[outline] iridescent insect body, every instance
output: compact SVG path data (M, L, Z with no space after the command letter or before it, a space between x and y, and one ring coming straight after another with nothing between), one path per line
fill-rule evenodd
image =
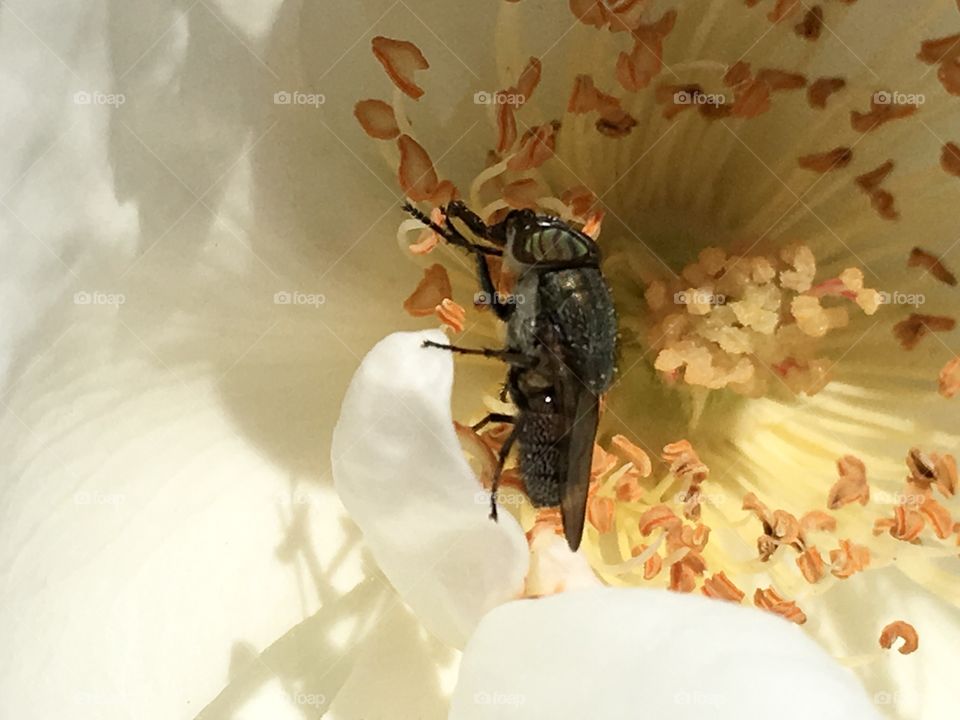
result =
M617 322L612 296L600 270L600 251L593 239L556 217L536 214L531 210L513 210L499 223L488 225L459 201L444 207L445 226L439 226L409 204L403 207L451 243L474 254L483 298L507 325L505 349L477 349L427 342L426 346L500 359L509 364L505 389L517 410L515 415L492 413L473 427L479 429L491 421L513 423L513 430L501 447L493 483L491 518L497 518L496 494L503 465L514 444L518 446L519 467L528 496L536 507L560 506L566 540L573 551L579 547L583 532L593 447L598 427L600 398L614 381ZM502 256L504 266L517 278L512 295L497 292L485 256ZM456 218L487 245L467 239L453 223Z

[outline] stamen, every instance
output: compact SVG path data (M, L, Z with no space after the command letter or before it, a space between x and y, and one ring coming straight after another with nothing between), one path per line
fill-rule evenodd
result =
M406 94L417 101L425 91L415 83L413 79L415 71L429 69L429 64L419 48L412 42L392 39L381 36L373 37L372 44L373 53L380 62L395 85Z
M919 646L919 641L918 634L914 627L905 621L899 620L890 623L883 628L879 640L880 646L885 649L890 649L897 638L902 639L903 643L898 650L901 654L909 654L917 650Z

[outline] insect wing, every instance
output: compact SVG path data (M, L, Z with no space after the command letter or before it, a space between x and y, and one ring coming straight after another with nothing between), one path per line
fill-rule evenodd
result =
M593 451L599 418L599 404L597 396L590 390L565 366L558 374L556 385L557 395L561 405L560 409L567 425L562 441L563 459L560 476L561 511L565 536L571 550L576 551L580 545L584 527Z

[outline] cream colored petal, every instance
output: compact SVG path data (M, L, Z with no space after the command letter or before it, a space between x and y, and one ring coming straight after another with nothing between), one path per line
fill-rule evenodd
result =
M682 720L686 718L803 717L869 720L880 717L851 673L842 668L795 626L765 613L699 597L651 590L609 588L567 593L539 600L509 603L487 614L465 650L449 718L457 720L547 716L556 720L591 718L661 717Z
M446 337L440 330L417 333L396 333L382 340L364 359L346 395L331 449L335 486L343 502L364 533L365 541L384 573L425 625L448 645L461 648L484 612L520 594L529 563L525 534L511 515L501 511L499 523L490 522L486 501L479 484L464 457L451 422L450 397L453 380L453 359L449 352L421 347L425 340L446 343Z

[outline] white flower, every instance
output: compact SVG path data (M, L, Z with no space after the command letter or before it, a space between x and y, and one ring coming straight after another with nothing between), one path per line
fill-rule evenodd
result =
M2 326L0 330L0 632L7 650L0 665L0 714L21 717L165 718L445 717L455 685L462 694L507 663L487 641L509 631L518 647L539 637L551 607L581 611L573 597L499 605L520 589L535 595L594 583L639 584L647 568L626 557L656 537L636 534L650 500L681 511L680 488L657 460L660 447L687 435L712 473L702 488L702 520L714 529L703 560L739 586L775 586L811 617L804 629L854 667L877 703L903 717L939 717L952 700L951 669L960 633L953 539L936 537L932 511L915 545L917 493L902 493L909 448L955 453L956 336L943 328L907 345L954 313L956 145L957 60L950 39L960 24L954 2L822 2L823 26L803 3L576 1L568 3L414 3L174 2L10 2L0 8L0 48L5 104L0 216ZM355 125L353 103L369 95L389 102L399 125L485 214L505 207L497 183L518 180L507 194L578 222L588 194L561 195L582 184L603 195L607 273L624 304L622 382L609 397L602 442L618 431L651 448L656 486L614 504L619 465L602 478L582 554L573 557L540 526L526 559L508 512L493 526L473 494L431 513L472 481L455 452L441 387L420 398L447 450L418 459L431 473L400 493L355 486L349 514L331 485L329 445L345 387L369 348L394 330L424 327L399 309L422 272L404 258L420 228L404 225L401 254L391 244L400 220L396 141L373 144ZM758 332L778 324L771 294L746 285L740 298L684 269L707 246L747 249L769 258L796 242L785 281L803 288L813 254L822 301L800 300L795 309L820 347L793 336L791 363L757 352L776 393L743 399L729 390L751 390L758 366L702 352L709 340L734 356L751 338L729 321L732 314ZM825 504L839 461L850 452L863 461L875 499L836 510L838 534L821 547L825 566L841 538L870 544L871 571L807 583L788 546L760 565L752 543L764 532L759 518L739 508L749 490L775 510L799 513ZM524 171L487 171L488 186L469 187L497 142L495 90L514 86L532 55L541 59L543 82L504 96L517 111L518 133L493 161L515 154L532 166L556 140L557 157ZM426 92L418 103L403 98L368 51L378 35L417 43L431 67L411 72ZM451 418L467 423L495 399L501 367L460 363ZM646 310L680 292L689 300L689 345L647 343L646 332L667 318ZM922 647L907 657L875 649L880 628L898 618L915 624ZM440 247L429 262L449 268L453 297L467 307L477 289L466 259ZM446 303L439 315L468 329L463 342L493 342L498 331L489 319ZM784 87L770 97L753 82L764 69L801 73L826 100ZM538 517L515 486L503 494L523 531ZM661 586L681 559L665 537L656 551ZM384 481L382 455L349 467L353 477ZM778 391L818 388L827 357L834 382L802 402ZM579 80L579 113L565 113L577 75L590 75L602 97ZM437 551L455 523L472 541ZM639 44L614 24L651 22ZM742 59L752 71L729 87L721 77ZM475 542L481 537L503 550L502 567ZM873 123L916 103L920 109L861 133ZM680 8L674 28L656 23L673 4ZM433 553L420 579L410 555ZM685 385L667 387L663 379L683 367ZM895 523L871 540L874 518ZM852 298L838 313L837 281ZM721 116L739 90L739 115ZM456 648L470 636L463 673ZM675 573L701 590L708 578ZM766 76L775 86L796 83L795 77Z

